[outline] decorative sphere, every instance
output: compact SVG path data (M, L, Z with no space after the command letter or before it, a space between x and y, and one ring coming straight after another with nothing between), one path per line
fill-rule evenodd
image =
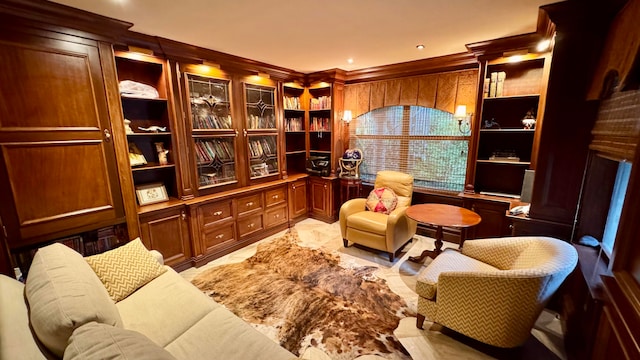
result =
M343 159L354 159L354 160L358 159L362 159L362 152L358 149L347 149L343 155Z

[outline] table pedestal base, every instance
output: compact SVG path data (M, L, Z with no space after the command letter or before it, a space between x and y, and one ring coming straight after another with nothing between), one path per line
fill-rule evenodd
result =
M436 232L435 250L424 250L419 256L409 257L409 261L420 263L422 263L425 259L427 257L434 259L442 252L443 240L443 231L442 226L438 226Z

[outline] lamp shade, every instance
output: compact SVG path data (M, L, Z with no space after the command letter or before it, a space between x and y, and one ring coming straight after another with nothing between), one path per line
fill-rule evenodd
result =
M342 119L344 122L349 123L352 119L352 114L351 110L344 110Z
M456 108L454 115L454 117L459 118L463 118L467 116L466 105L458 105Z

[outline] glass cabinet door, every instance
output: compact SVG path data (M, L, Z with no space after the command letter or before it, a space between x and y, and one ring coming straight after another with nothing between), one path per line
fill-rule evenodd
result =
M275 102L275 88L267 86L251 84L245 84L246 126L246 131L247 151L249 159L249 176L251 180L255 179L279 174L278 151L278 139L276 115Z
M246 84L245 89L247 116L246 129L252 130L265 129L276 129L275 104L275 88L249 84Z
M192 136L198 184L200 190L201 189L237 182L235 156L236 131L233 127L229 94L230 81L192 74L185 73L190 104L189 110L192 127Z

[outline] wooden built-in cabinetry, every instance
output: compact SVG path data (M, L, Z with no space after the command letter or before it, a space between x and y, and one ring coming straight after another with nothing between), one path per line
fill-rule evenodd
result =
M191 241L189 233L189 228L185 205L178 205L180 206L167 207L161 210L140 214L141 239L147 248L159 250L163 255L165 264L173 267L179 271L191 266L190 262L191 254Z

